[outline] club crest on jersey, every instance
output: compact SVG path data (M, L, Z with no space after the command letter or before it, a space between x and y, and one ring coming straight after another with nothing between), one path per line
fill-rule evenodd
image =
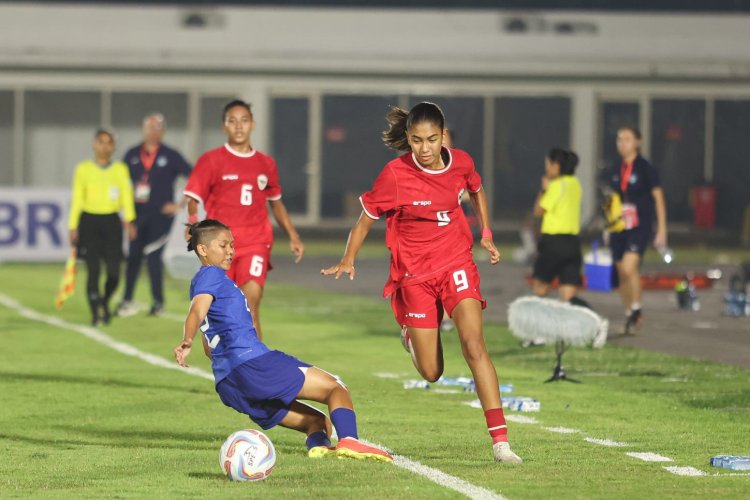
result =
M266 175L262 174L259 174L257 178L257 185L260 190L264 190L267 186L268 182L268 179Z
M159 156L156 161L157 168L158 167L165 167L167 164L167 157L165 156Z

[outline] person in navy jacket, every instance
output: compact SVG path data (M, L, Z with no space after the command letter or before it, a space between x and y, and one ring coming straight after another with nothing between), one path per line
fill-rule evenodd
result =
M143 121L144 141L127 151L123 160L129 168L134 192L138 237L130 243L127 264L125 293L117 311L119 316L130 316L138 312L138 308L133 301L133 295L144 257L146 261L151 284L152 304L149 315L160 315L164 309L163 274L162 254L167 242L174 217L182 208L174 202L174 186L178 177L188 177L192 168L182 155L162 142L167 123L163 115L155 113L145 117Z

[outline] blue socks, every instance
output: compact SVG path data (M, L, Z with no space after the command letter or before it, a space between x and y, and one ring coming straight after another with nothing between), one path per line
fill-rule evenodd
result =
M358 440L358 435L357 428L355 410L347 408L337 408L330 413L330 418L336 430L339 439L350 437Z
M330 440L324 431L317 431L307 437L306 444L308 449L319 446L323 446L330 447L331 445Z

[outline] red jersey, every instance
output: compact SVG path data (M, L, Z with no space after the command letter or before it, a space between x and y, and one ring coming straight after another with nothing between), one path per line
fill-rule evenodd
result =
M238 248L262 244L272 245L273 239L272 227L268 215L266 200L280 200L281 193L275 161L269 156L255 150L248 153L239 153L227 145L206 152L199 159L188 180L184 194L204 204L207 218L216 219L230 227Z
M376 180L372 189L359 198L367 217L378 220L384 213L386 217L386 243L391 253L390 277L384 289L384 296L388 296L401 286L420 283L453 265L459 265L471 260L473 239L467 222L460 205L460 197L464 189L476 194L481 188L481 178L475 168L472 158L463 150L443 148L442 155L446 166L440 170L424 169L409 152L387 164Z

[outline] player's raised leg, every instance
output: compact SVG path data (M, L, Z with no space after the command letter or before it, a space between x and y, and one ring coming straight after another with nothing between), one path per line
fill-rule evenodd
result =
M494 366L487 350L483 335L482 314L482 306L480 301L472 298L467 298L459 302L452 311L452 317L455 321L464 357L474 377L478 397L483 409L489 433L493 442L493 449L496 461L510 463L521 463L522 459L512 452L508 443L507 426L501 404L497 374Z
M304 384L297 397L303 399L325 403L329 409L330 420L337 433L339 440L335 448L337 456L341 458L370 459L381 461L392 461L392 457L385 451L375 447L367 445L359 441L356 419L350 392L342 382L330 374L316 367L306 368Z

